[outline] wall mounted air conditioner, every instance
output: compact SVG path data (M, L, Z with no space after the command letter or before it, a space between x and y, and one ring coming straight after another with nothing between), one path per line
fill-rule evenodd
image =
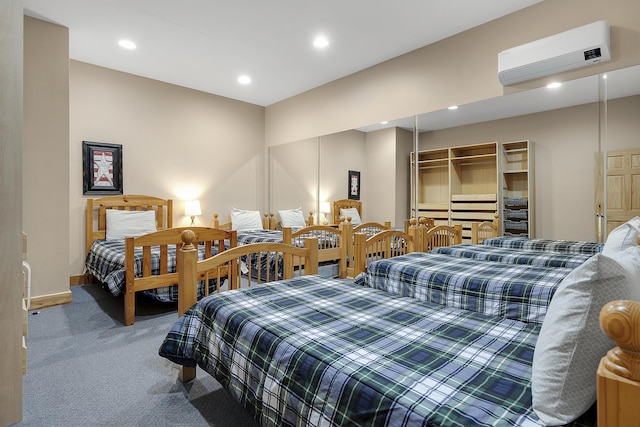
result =
M498 78L502 85L509 85L550 75L582 67L596 63L609 61L611 57L610 50L610 32L608 23L604 20L592 23L503 51L498 54Z

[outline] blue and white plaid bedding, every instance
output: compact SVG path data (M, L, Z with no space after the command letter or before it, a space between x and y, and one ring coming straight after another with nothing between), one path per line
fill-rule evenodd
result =
M241 230L237 232L237 242L238 246L254 243L282 243L283 236L283 232L279 230L256 229L254 230ZM268 257L264 254L254 254L251 259L251 271L252 277L258 277L258 273L261 278L274 277L274 272L276 264L274 258L275 253ZM318 245L319 249L325 249L337 247L339 243L337 235L330 235L324 234L320 236L313 233L308 233L301 236L288 243L301 247L304 246L304 237L319 237ZM281 258L278 262L279 278L282 278L283 268ZM327 276L335 276L338 270L330 269L325 269ZM338 263L335 261L321 263L321 266L326 266Z
M445 306L478 312L487 315L513 319L525 322L542 323L552 297L561 281L572 269L511 264L454 257L435 253L416 252L392 258L374 261L368 265L367 271L357 276L355 283L387 292Z
M527 250L517 250L495 246L466 244L461 244L457 245L433 248L430 253L438 253L457 257L468 258L479 260L494 261L512 264L530 265L548 267L557 267L576 268L590 258L593 254L548 252L542 252Z
M485 245L524 250L552 252L589 254L593 255L602 251L603 245L599 243L582 241L561 240L538 239L523 237L516 237L504 236L502 237L497 237L484 240L482 244Z
M254 230L241 230L237 231L237 245L244 245L254 243L282 243L282 230L276 230L256 229Z
M85 262L85 272L91 274L97 279L116 297L123 293L125 288L125 240L94 240ZM174 302L178 300L178 285L174 285L143 291L147 295L158 301L167 302ZM160 267L160 247L151 247L152 274L158 274ZM142 277L142 248L138 247L135 249L134 268L136 277ZM168 271L175 272L176 259L175 254L175 245L168 245L167 251ZM204 281L199 281L197 295L201 299L205 294ZM204 245L198 245L198 259L204 259L205 253ZM215 280L210 280L209 291L215 289ZM217 253L217 247L212 247L213 254Z
M441 306L338 280L308 275L287 280L213 295L200 301L179 319L167 336L159 351L160 356L187 366L198 365L212 375L265 426L464 426L538 426L537 418L532 410L530 383L532 356L540 325Z

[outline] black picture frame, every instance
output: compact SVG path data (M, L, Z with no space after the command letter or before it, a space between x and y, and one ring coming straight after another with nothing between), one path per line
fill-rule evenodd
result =
M86 141L82 141L83 153L83 195L114 195L123 194L122 148L122 144L116 144Z
M348 173L348 199L356 200L360 200L361 176L359 171L353 171L349 170Z

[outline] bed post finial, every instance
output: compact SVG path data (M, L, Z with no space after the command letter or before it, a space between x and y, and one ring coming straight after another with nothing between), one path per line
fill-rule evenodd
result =
M605 305L601 310L599 319L601 327L605 334L615 342L617 346L609 351L605 357L604 364L606 369L620 376L633 381L640 381L640 303L635 301L623 300L616 300Z
M183 242L182 249L187 250L193 250L194 248L193 244L192 243L195 238L195 234L192 230L186 229L188 230L184 230L181 234L181 238Z

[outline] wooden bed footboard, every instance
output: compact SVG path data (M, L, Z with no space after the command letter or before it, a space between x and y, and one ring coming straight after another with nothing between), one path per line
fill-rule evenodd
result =
M471 225L471 244L478 244L482 243L486 239L500 236L499 235L499 217L495 213L493 221L473 222Z
M211 257L216 252L224 252L226 243L231 247L237 246L237 235L235 231L227 231L204 227L184 227L163 230L137 237L129 237L125 239L125 290L124 294L125 322L126 327L135 323L135 293L141 291L178 284L177 259L175 265L169 261L170 247L174 247L176 259L179 255L179 250L182 244L182 232L189 228L194 234L192 243L196 244L201 243L204 247L205 257ZM228 273L216 271L217 276L212 276L207 272L200 273L197 280L205 280L216 279L219 286L221 279L227 277ZM159 247L159 270L154 273L152 269L152 247ZM135 256L136 248L141 248L142 254L140 275L136 278L135 269ZM205 295L208 295L208 284L205 288ZM175 272L169 272L175 268Z
M318 241L318 262L323 262L338 261L338 277L343 278L347 277L347 251L351 233L351 223L341 223L337 228L323 225L311 225L295 231L288 227L282 229L283 234L282 239L283 243L291 244L302 248L309 237L315 237Z
M408 234L399 230L390 229L381 231L369 237L363 233L354 233L354 242L353 277L365 271L368 264L375 260L392 258L396 256L403 255L414 251L416 233ZM411 230L416 231L415 225Z
M640 302L624 300L619 300L611 302L603 307L600 313L600 324L603 330L617 345L602 358L597 371L597 426L602 427L617 427L640 426Z

